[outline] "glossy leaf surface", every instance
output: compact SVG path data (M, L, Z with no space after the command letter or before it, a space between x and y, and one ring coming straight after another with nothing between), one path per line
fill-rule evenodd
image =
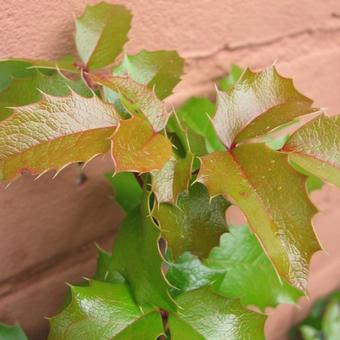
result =
M58 315L50 319L50 329L49 340L65 340L82 339L86 340L119 339L155 339L164 332L161 318L159 313L150 308L146 308L142 311L135 302L127 286L122 284L114 284L96 281L91 281L89 287L79 287L75 286L71 287L72 295L71 303Z
M130 28L131 16L130 12L123 6L119 5L113 5L105 2L101 2L95 5L87 7L83 15L76 20L76 29L75 40L78 53L83 62L89 70L93 70L101 68L106 66L112 64L115 59L122 51L124 45L128 39L127 35Z
M225 233L221 238L219 246L213 249L205 263L208 268L226 272L222 278L213 282L213 289L220 294L232 298L240 298L243 305L255 305L263 310L269 306L275 307L281 303L296 303L302 292L290 286L286 283L279 279L272 265L262 249L255 236L248 230L247 226L239 227L229 226L230 233Z
M290 138L284 147L284 151L289 151L289 159L301 167L314 175L334 184L340 187L340 116L335 116L329 117L325 115L320 115L296 131Z
M144 50L135 55L125 55L123 62L114 71L114 75L122 76L127 75L137 82L148 86L149 88L154 90L159 99L163 99L172 94L172 91L179 81L183 70L184 60L180 57L176 51L154 51L150 52Z
M265 320L265 316L248 310L240 304L237 300L225 298L215 294L208 288L200 288L200 289L189 292L179 296L176 301L180 307L178 314L171 314L169 318L169 327L172 340L178 340L182 339L191 340L207 340L226 339L230 340L249 339L260 340L264 339L263 329Z
M280 76L274 67L271 67L262 72L255 73L247 69L234 87L227 92L217 91L217 110L213 120L214 127L220 139L226 147L230 148L242 141L262 135L269 132L275 128L288 122L297 117L310 113L314 111L311 107L312 101L298 92L293 85L292 80Z
M154 91L143 85L136 82L132 79L127 77L113 77L104 79L93 76L92 78L94 82L118 93L121 97L122 103L131 115L138 115L147 118L156 132L162 130L166 125L169 115L165 107L165 105L156 95Z
M127 120L122 120L118 129L112 137L112 145L111 150L116 172L128 171L135 172L149 172L162 169L165 164L172 156L172 147L170 142L162 135L154 132L150 124L141 118L135 116Z
M216 269L209 268L197 257L188 252L185 252L176 259L176 261L169 261L169 269L167 275L169 282L175 287L172 291L172 295L176 295L199 288L212 285L214 282L219 281L223 279L225 275L225 271Z
M134 296L138 304L142 306L151 305L161 307L167 310L175 310L175 305L168 293L168 285L161 270L162 257L158 248L158 241L160 237L160 232L154 225L146 210L142 211L137 209L129 214L125 219L121 227L113 247L111 264L109 268L110 272L117 271L123 276L131 287Z
M312 217L316 213L316 209L310 201L306 193L305 186L306 177L294 171L288 163L286 155L271 150L263 144L245 144L236 148L233 152L215 152L202 158L202 166L198 176L199 180L206 185L211 196L223 194L231 197L243 211L247 218L250 226L277 270L289 283L301 290L306 290L308 270L310 259L313 253L320 249L311 224Z
M181 192L186 191L188 188L191 177L192 166L193 162L193 156L191 152L188 152L185 158L177 157L168 161L160 171L153 173L152 189L156 196L158 203L162 203L166 202L173 203L177 202L177 199Z
M105 103L96 97L84 98L73 92L68 97L56 97L45 94L42 101L26 106L16 108L14 113L8 118L0 122L0 180L9 180L25 172L36 175L52 169L58 170L73 162L85 162L99 154L105 153L110 147L110 138L117 123L117 119L113 106Z
M227 228L225 218L225 212L230 203L222 197L216 197L210 200L208 193L205 187L198 183L189 188L189 192L185 192L180 195L176 206L166 203L160 204L159 208L155 207L153 215L158 220L163 237L167 240L168 244L175 258L180 255L187 250L200 257L204 257L208 255L212 247L218 244L220 235L226 232Z

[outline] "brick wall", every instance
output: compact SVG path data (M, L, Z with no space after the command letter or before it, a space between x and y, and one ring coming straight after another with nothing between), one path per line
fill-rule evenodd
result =
M175 94L169 101L174 105L194 94L212 93L214 80L226 73L231 62L258 69L277 61L278 68L286 75L294 77L297 87L316 100L317 105L328 107L331 114L340 111L340 2L336 0L317 1L313 0L256 0L252 1L240 0L122 0L134 13L133 27L127 47L129 52L136 52L142 49L176 49L187 59L185 75ZM90 276L94 269L95 241L109 249L114 234L121 217L111 198L111 190L101 174L110 168L106 159L97 159L85 170L89 180L79 187L75 181L79 170L76 166L69 167L53 180L50 173L35 182L28 176L20 179L7 189L0 188L0 319L8 322L19 321L29 333L31 339L44 339L48 323L42 318L55 313L65 291L64 281L75 282L83 276ZM0 2L0 58L15 56L22 57L51 58L74 51L72 38L73 16L81 13L85 4L94 2L83 0L8 0ZM321 192L313 194L313 199L322 210L314 219L315 228L327 253L319 253L313 258L311 280L311 300L340 285L340 249L337 245L340 237L340 192L327 185ZM284 339L283 333L290 323L302 317L309 303L304 298L302 310L283 306L272 312L266 327L268 339Z

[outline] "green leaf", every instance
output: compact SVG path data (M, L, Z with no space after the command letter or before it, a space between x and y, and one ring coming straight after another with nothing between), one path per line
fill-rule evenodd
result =
M133 79L126 77L112 77L103 79L97 76L92 76L93 81L98 84L110 89L120 94L122 103L127 110L132 115L136 115L147 118L156 132L161 131L166 125L169 115L166 109L164 102L159 99L154 92L144 85L137 83Z
M169 269L167 275L168 281L176 288L171 292L175 295L200 288L206 286L210 285L215 281L223 279L225 272L218 270L209 268L201 262L199 258L195 256L188 252L185 252L176 259L176 262L168 261Z
M230 233L226 233L221 236L220 246L213 249L205 263L208 268L225 272L224 277L213 283L213 287L216 292L224 296L232 298L240 298L243 305L255 305L264 310L267 306L275 307L279 304L284 303L296 303L298 298L302 296L302 292L290 286L279 279L272 265L253 234L249 232L247 226L239 227L229 226Z
M340 301L338 300L334 300L327 306L322 322L322 330L324 334L326 339L336 339L339 337L340 331Z
M91 98L84 98L73 92L67 97L56 97L45 94L40 102L22 107L17 107L10 117L0 122L0 180L11 180L24 172L28 172L34 175L40 174L52 169L59 170L73 162L86 162L95 156L107 152L110 147L110 138L118 121L113 106L103 102L95 96Z
M67 55L57 60L28 60L30 59L26 60L31 63L34 68L43 69L49 69L53 70L58 69L58 70L72 73L79 73L80 71L78 67L77 66L77 60L74 56L70 55Z
M176 51L154 51L150 52L144 50L133 56L125 55L123 62L114 70L114 75L122 76L127 75L137 82L148 86L149 88L154 90L159 99L163 99L172 94L172 90L178 83L182 74L184 64L184 60L180 57Z
M34 75L36 71L29 68L33 65L30 63L25 61L13 59L9 59L7 60L0 60L0 92L4 89L9 85L13 78L23 78L28 77Z
M306 186L308 193L318 190L322 188L324 183L323 184L322 180L317 177L313 175L297 164L290 160L290 163L294 169L303 174L307 176L308 176L306 183Z
M213 151L223 151L225 148L219 141L211 122L211 118L215 111L215 106L208 98L192 97L181 106L177 111L177 116L180 122L180 124L184 126L184 130L186 130L187 136L183 135L182 128L179 128L174 116L169 119L169 123L167 127L170 132L176 133L181 140L188 138L191 150L196 155L200 156Z
M0 323L0 340L28 340L28 339L23 331L20 326L16 325L6 325L2 323Z
M146 308L142 311L135 302L127 286L122 284L114 284L96 281L91 281L89 287L79 287L75 286L71 287L72 293L72 299L70 304L58 315L50 319L50 329L49 340L67 340L82 339L86 340L119 339L155 339L163 333L163 328L161 316L158 312L150 308Z
M128 39L127 35L130 28L131 16L130 12L123 6L109 4L105 2L100 2L99 4L87 7L83 15L76 20L76 32L75 39L76 45L79 55L83 62L90 71L104 67L113 63L115 59L122 51L124 45Z
M167 202L172 203L176 203L178 197L180 193L187 190L190 182L192 169L193 160L193 156L191 152L188 152L185 158L177 157L168 161L161 170L152 174L152 189L157 199L158 203L162 203Z
M153 215L158 221L160 225L162 236L166 239L174 257L180 256L183 252L188 251L202 258L206 257L209 253L212 247L218 244L220 235L227 231L227 227L225 219L225 211L230 204L222 197L217 197L210 199L206 188L199 183L196 183L189 188L189 192L184 192L180 195L176 206L170 204L164 203L154 209Z
M321 340L323 339L323 335L319 331L312 327L307 325L305 325L300 328L301 334L304 340Z
M97 262L96 271L94 277L93 277L95 280L108 282L115 283L126 283L126 281L124 277L118 272L110 269L111 264L112 260L112 255L97 246L98 255L97 258Z
M117 271L124 277L131 287L133 293L138 304L143 307L148 305L157 306L167 310L175 310L175 305L168 293L168 286L161 269L162 261L162 257L158 248L158 243L160 236L159 230L154 226L148 211L144 207L142 211L138 209L128 214L123 223L114 244L112 255L112 261L109 270L111 272Z
M275 151L281 150L286 143L289 138L289 135L285 135L275 138L271 137L273 136L268 135L265 139L265 142L267 146L271 149Z
M218 88L223 91L227 91L231 89L235 84L241 76L243 71L238 65L232 64L229 72L228 75L220 80L219 80L218 84Z
M217 91L217 110L213 120L214 127L221 141L226 147L231 148L242 141L260 136L265 134L280 126L289 122L295 118L316 111L311 108L312 101L298 92L293 85L292 80L280 76L274 67L271 67L262 72L254 73L248 69L242 74L242 76L232 89L227 92Z
M284 151L289 152L289 159L310 173L326 181L334 184L340 187L340 115L329 117L325 115L320 115L303 126L292 135L284 147Z
M122 120L119 126L111 139L112 141L111 152L115 167L115 172L121 172L126 171L143 173L162 169L166 163L172 156L172 147L170 141L162 135L153 131L151 126L147 121L142 119L137 116L135 116L127 120Z
M121 173L115 174L109 173L105 176L111 184L115 192L115 199L123 209L125 212L129 212L133 210L138 207L141 203L143 195L143 191L133 174L129 173Z
M271 150L263 144L243 144L234 149L233 152L216 152L202 157L202 165L198 177L199 181L206 185L211 196L220 195L228 195L242 209L248 220L250 226L277 270L289 283L301 290L306 291L308 270L310 259L313 253L320 249L318 241L314 233L311 223L311 219L317 211L307 196L305 188L306 177L292 169L287 160L287 155Z
M82 80L71 80L58 73L55 73L50 76L45 75L38 71L34 70L34 73L29 77L13 79L9 86L0 93L0 119L4 119L11 114L13 110L9 107L21 106L37 102L42 99L42 92L50 95L59 96L66 96L70 94L70 89L85 97L91 97L93 92L84 84Z
M234 340L247 339L260 340L264 339L263 329L266 316L252 312L243 307L237 300L225 298L215 294L208 288L202 288L184 294L179 296L176 301L180 307L178 314L171 313L169 317L169 327L172 340L210 340L223 339Z

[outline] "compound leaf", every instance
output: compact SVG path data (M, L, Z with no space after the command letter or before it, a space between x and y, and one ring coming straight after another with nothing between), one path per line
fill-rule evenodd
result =
M199 182L189 188L189 192L183 192L179 197L176 206L171 204L163 203L154 209L153 215L158 221L161 229L162 235L167 241L175 258L187 250L200 257L206 257L209 253L212 247L218 244L220 235L227 231L225 216L225 212L230 203L222 197L216 197L210 200L207 190Z
M16 108L11 116L0 122L0 180L10 180L24 172L28 172L34 175L42 173L52 169L58 170L72 162L85 162L97 155L107 152L110 147L110 138L118 121L113 106L103 102L96 97L86 98L80 96L73 91L68 97L56 97L45 94L40 102L33 104Z
M206 287L191 291L177 297L176 301L180 308L177 314L171 313L169 317L169 327L172 340L178 340L182 339L191 340L207 340L226 339L230 340L249 339L260 340L264 339L263 329L266 316L259 314L248 310L240 304L238 300L224 298L212 292L207 286Z
M168 285L161 270L162 261L162 257L158 248L158 242L160 237L160 233L153 223L146 208L141 209L137 209L127 215L121 227L113 247L111 264L109 268L109 272L117 271L124 277L131 287L133 293L138 304L142 306L149 305L161 307L167 310L175 310L175 305L168 292Z
M213 249L205 263L210 270L214 269L225 272L224 276L213 283L213 289L221 295L232 298L240 298L243 305L255 305L264 310L267 306L275 307L281 303L296 303L302 292L280 280L268 258L263 251L255 236L250 232L247 226L229 226L230 233L226 233L221 236L220 245Z
M285 145L283 150L289 152L289 159L310 173L326 181L334 184L340 187L340 116L333 116L329 117L325 115L320 115L304 125L293 134Z
M220 139L226 147L230 148L242 141L262 135L269 132L278 127L289 122L295 118L316 111L311 108L312 101L298 92L293 85L292 80L280 76L274 67L271 67L262 72L255 73L247 69L242 75L238 82L227 92L217 91L217 110L213 120L213 124Z
M114 75L122 76L127 75L137 82L148 86L149 88L154 90L159 99L163 99L172 94L172 90L178 83L182 74L184 61L178 54L176 51L154 51L150 52L144 50L135 55L125 55L123 62L114 71Z
M150 308L146 308L142 311L135 302L127 286L123 284L114 284L92 280L89 286L85 287L75 286L71 287L72 298L70 304L58 315L50 319L50 329L49 340L57 340L61 339L65 340L78 339L90 340L115 339L155 339L163 333L162 319L158 311Z
M88 70L94 70L104 67L113 63L115 59L121 52L124 45L128 39L127 35L130 29L131 15L129 11L123 6L109 4L105 2L101 2L95 5L87 7L83 15L76 20L76 30L75 39L76 45L79 55Z
M316 212L314 205L310 202L305 189L306 177L292 169L288 162L285 154L273 151L263 144L243 144L234 149L233 152L216 152L202 157L202 166L198 175L199 181L206 185L211 196L224 194L231 197L243 211L247 218L250 226L277 270L290 284L301 290L306 291L309 262L313 253L320 249L318 241L314 233L311 223L311 219Z

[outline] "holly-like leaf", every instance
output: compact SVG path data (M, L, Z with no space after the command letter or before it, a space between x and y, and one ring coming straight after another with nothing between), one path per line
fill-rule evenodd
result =
M321 179L313 175L297 164L290 160L290 163L294 169L308 177L307 178L306 184L307 192L309 193L322 188L324 183L323 182Z
M0 323L0 340L26 340L28 339L23 331L20 326L16 325L6 325L2 323Z
M103 79L97 76L91 76L94 82L118 93L121 97L122 103L130 114L147 118L156 132L162 130L166 125L169 115L166 109L164 102L159 99L154 92L154 91L143 85L136 82L132 79L127 77L112 77Z
M108 151L110 147L110 138L118 121L113 106L103 102L96 97L86 98L80 96L73 91L68 97L56 97L45 94L40 102L22 107L17 107L10 117L0 122L0 180L10 180L24 172L28 172L34 175L53 169L59 170L72 162L85 162L97 155Z
M150 52L144 50L135 55L125 55L123 62L114 71L114 75L122 76L127 75L129 76L137 82L148 86L149 88L154 90L159 99L163 99L172 94L172 90L178 83L182 74L184 61L178 54L176 51L154 51Z
M240 298L243 305L255 305L264 310L267 306L275 307L281 303L296 303L298 298L302 296L302 292L282 281L278 277L272 265L253 234L251 234L246 226L241 227L229 226L230 233L225 233L221 238L219 247L213 249L205 263L208 268L226 272L223 277L213 283L214 290L220 294L232 298Z
M243 70L238 65L232 64L229 72L227 76L219 80L218 85L219 89L223 91L227 91L231 89L239 79L241 77Z
M293 85L292 80L280 76L274 67L271 67L262 72L254 73L248 69L243 74L239 81L227 92L217 91L217 110L213 120L214 127L220 139L226 147L230 148L242 141L262 135L269 132L278 127L289 122L295 118L316 111L311 108L312 101L298 92Z
M26 61L13 59L10 59L6 60L0 60L0 91L4 90L10 83L14 78L21 78L28 77L34 75L36 71L29 68L33 65L32 64Z
M210 268L203 264L199 258L195 256L188 252L186 252L177 258L175 262L168 261L169 271L168 269L167 277L170 283L176 288L172 290L172 295L176 295L199 288L210 285L216 281L224 279L225 273L223 270L218 270Z
M176 121L175 115L170 117L167 127L168 131L175 133L183 144L188 139L190 146L190 148L194 154L200 156L213 151L220 151L224 150L224 146L219 141L211 122L211 118L215 111L215 106L208 98L192 97L179 108L176 113L180 124Z
M329 117L325 115L320 115L309 122L296 131L289 139L285 145L283 150L289 152L289 159L310 173L326 181L334 184L340 187L340 116L333 116Z
M6 59L0 60L0 90L2 90L2 83L6 76L10 75L10 78L19 78L31 76L35 73L37 69L49 73L48 69L49 70L56 70L63 71L71 73L80 73L79 69L77 66L77 61L75 57L71 55L67 55L57 60L30 59Z
M169 317L169 327L172 340L178 340L182 339L191 340L208 340L225 339L232 340L247 339L260 340L264 339L263 329L266 316L259 314L248 310L240 304L238 300L232 299L227 299L213 293L209 288L205 287L184 294L179 296L176 301L180 307L177 314L171 313Z
M129 212L135 209L141 204L143 196L143 191L133 174L127 172L123 173L114 174L110 173L105 176L111 184L115 192L115 199L123 209L125 212Z
M28 77L22 77L13 79L7 88L0 92L0 120L5 118L11 114L13 110L12 108L16 106L21 106L37 102L42 99L42 92L50 95L59 96L66 96L70 94L70 89L72 89L79 94L86 97L91 97L93 92L86 86L82 80L71 80L58 73L48 76L38 71L34 70L32 71L35 72Z
M144 308L143 312L136 303L127 286L123 284L115 284L93 280L88 287L83 287L75 286L71 287L72 296L71 303L58 315L50 319L50 329L49 340L65 340L82 339L86 340L119 339L155 339L163 333L163 328L161 316L158 312L151 308Z
M204 183L207 187L211 196L220 195L226 195L231 197L243 211L247 218L250 226L277 270L289 283L301 290L306 290L309 261L313 253L320 249L319 245L311 224L311 219L317 210L310 201L306 193L305 186L306 177L298 173L289 165L286 155L271 150L263 144L243 144L234 149L233 152L216 152L202 157L202 165L198 177L200 182Z
M230 203L222 197L216 197L210 200L207 190L199 182L189 188L189 192L184 192L180 195L176 206L170 204L164 203L154 209L153 215L158 221L161 229L162 235L167 241L175 258L180 255L185 251L189 251L195 255L203 258L208 255L212 247L218 245L220 235L226 232L227 228L225 218L225 212Z
M154 225L152 221L147 208L143 206L143 209L137 209L127 215L121 227L113 247L111 264L109 268L110 273L117 271L124 277L131 287L133 293L138 304L142 306L150 305L160 307L169 310L175 310L175 305L168 292L168 285L161 270L162 261L162 257L158 248L158 243L160 236L160 232Z
M144 173L162 169L165 164L172 156L172 147L170 141L160 134L153 131L151 125L145 120L136 116L135 116L127 120L122 120L119 127L112 137L112 145L111 150L112 156L115 166L115 172L120 172L127 171Z
M191 152L188 152L185 158L177 157L168 161L160 171L153 173L152 189L157 199L158 203L162 203L167 202L172 203L176 203L178 197L180 193L188 189L189 183L191 178L191 174L193 161L193 156Z
M75 40L78 53L82 61L89 70L94 70L104 67L113 63L115 59L122 51L124 45L128 39L127 35L130 29L131 15L129 11L124 6L118 5L113 5L105 2L101 2L93 6L87 6L83 15L76 20L76 29Z
M43 69L49 69L54 70L59 69L57 70L73 73L79 73L79 69L77 66L77 60L74 56L70 55L67 55L57 60L33 60L27 59L27 61L31 63L34 68Z

